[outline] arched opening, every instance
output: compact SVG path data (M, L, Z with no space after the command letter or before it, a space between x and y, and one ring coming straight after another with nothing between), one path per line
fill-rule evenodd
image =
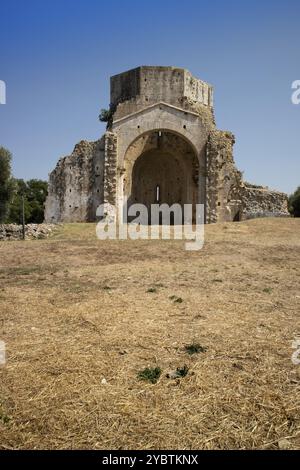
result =
M240 222L241 220L241 214L239 209L234 216L233 218L233 222Z
M195 219L195 206L197 202L198 186L198 160L194 150L190 144L182 137L174 133L167 131L154 131L146 135L142 136L130 146L126 154L125 161L124 192L128 199L128 204L129 208L133 204L141 204L146 205L150 217L151 211L151 205L156 204L166 204L170 206L178 203L181 207L182 213L184 216L184 204L191 204L193 220ZM152 223L149 216L148 223Z

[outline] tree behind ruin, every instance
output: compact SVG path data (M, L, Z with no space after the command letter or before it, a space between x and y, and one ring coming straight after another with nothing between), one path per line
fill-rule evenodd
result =
M8 150L3 147L0 147L0 224L6 221L9 211L9 206L13 196L14 192L14 181L11 174L11 163L12 155Z

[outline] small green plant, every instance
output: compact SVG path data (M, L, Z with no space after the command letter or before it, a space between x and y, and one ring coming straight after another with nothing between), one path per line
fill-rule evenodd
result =
M153 368L146 368L138 372L137 377L141 380L147 381L153 384L157 383L162 371L160 367L157 367Z
M193 343L185 346L185 351L190 355L201 353L202 353L206 352L207 348L202 346L198 343Z
M10 420L10 419L7 415L2 413L1 411L0 413L0 421L1 421L5 424L7 424Z
M102 122L106 122L107 124L107 129L110 129L113 123L113 117L115 110L115 106L111 105L110 105L109 109L102 109L100 110L99 119Z
M167 378L172 379L179 379L185 377L188 373L189 369L188 366L184 365L183 367L179 367L174 371L171 372L166 375Z
M169 299L174 301L174 303L183 303L183 299L180 297L175 296L177 295L173 295L169 297Z
M157 292L157 288L155 287L151 287L146 291L149 293L156 293Z
M99 120L102 122L108 122L111 116L111 111L108 109L101 109L100 112L99 116Z
M262 290L264 291L262 292L270 294L272 293L272 288L266 288Z
M180 367L176 369L176 373L178 377L178 378L182 378L186 376L188 374L189 368L185 365L182 367Z
M219 278L216 278L212 280L214 281L212 282L221 283L223 282L223 280Z

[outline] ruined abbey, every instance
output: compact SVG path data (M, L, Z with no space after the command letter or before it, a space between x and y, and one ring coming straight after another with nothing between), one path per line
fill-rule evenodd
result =
M253 185L244 182L240 171L236 168L233 157L234 135L230 132L216 129L213 107L213 87L192 76L188 70L172 67L143 66L111 77L111 102L107 130L101 139L93 142L81 141L75 147L71 155L60 159L50 175L49 192L46 204L46 222L87 222L96 220L96 210L99 205L122 207L126 200L128 204L143 203L148 207L155 203L179 204L204 203L206 223L234 221L261 216L287 216L287 196L282 193Z

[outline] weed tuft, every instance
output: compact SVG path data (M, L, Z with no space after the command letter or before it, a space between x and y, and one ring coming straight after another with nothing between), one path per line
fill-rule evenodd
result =
M207 348L202 346L198 343L193 343L185 346L185 351L190 355L201 353L202 353L206 352Z
M147 381L153 384L157 383L162 371L160 367L157 367L153 368L146 368L138 372L137 377L141 380Z

